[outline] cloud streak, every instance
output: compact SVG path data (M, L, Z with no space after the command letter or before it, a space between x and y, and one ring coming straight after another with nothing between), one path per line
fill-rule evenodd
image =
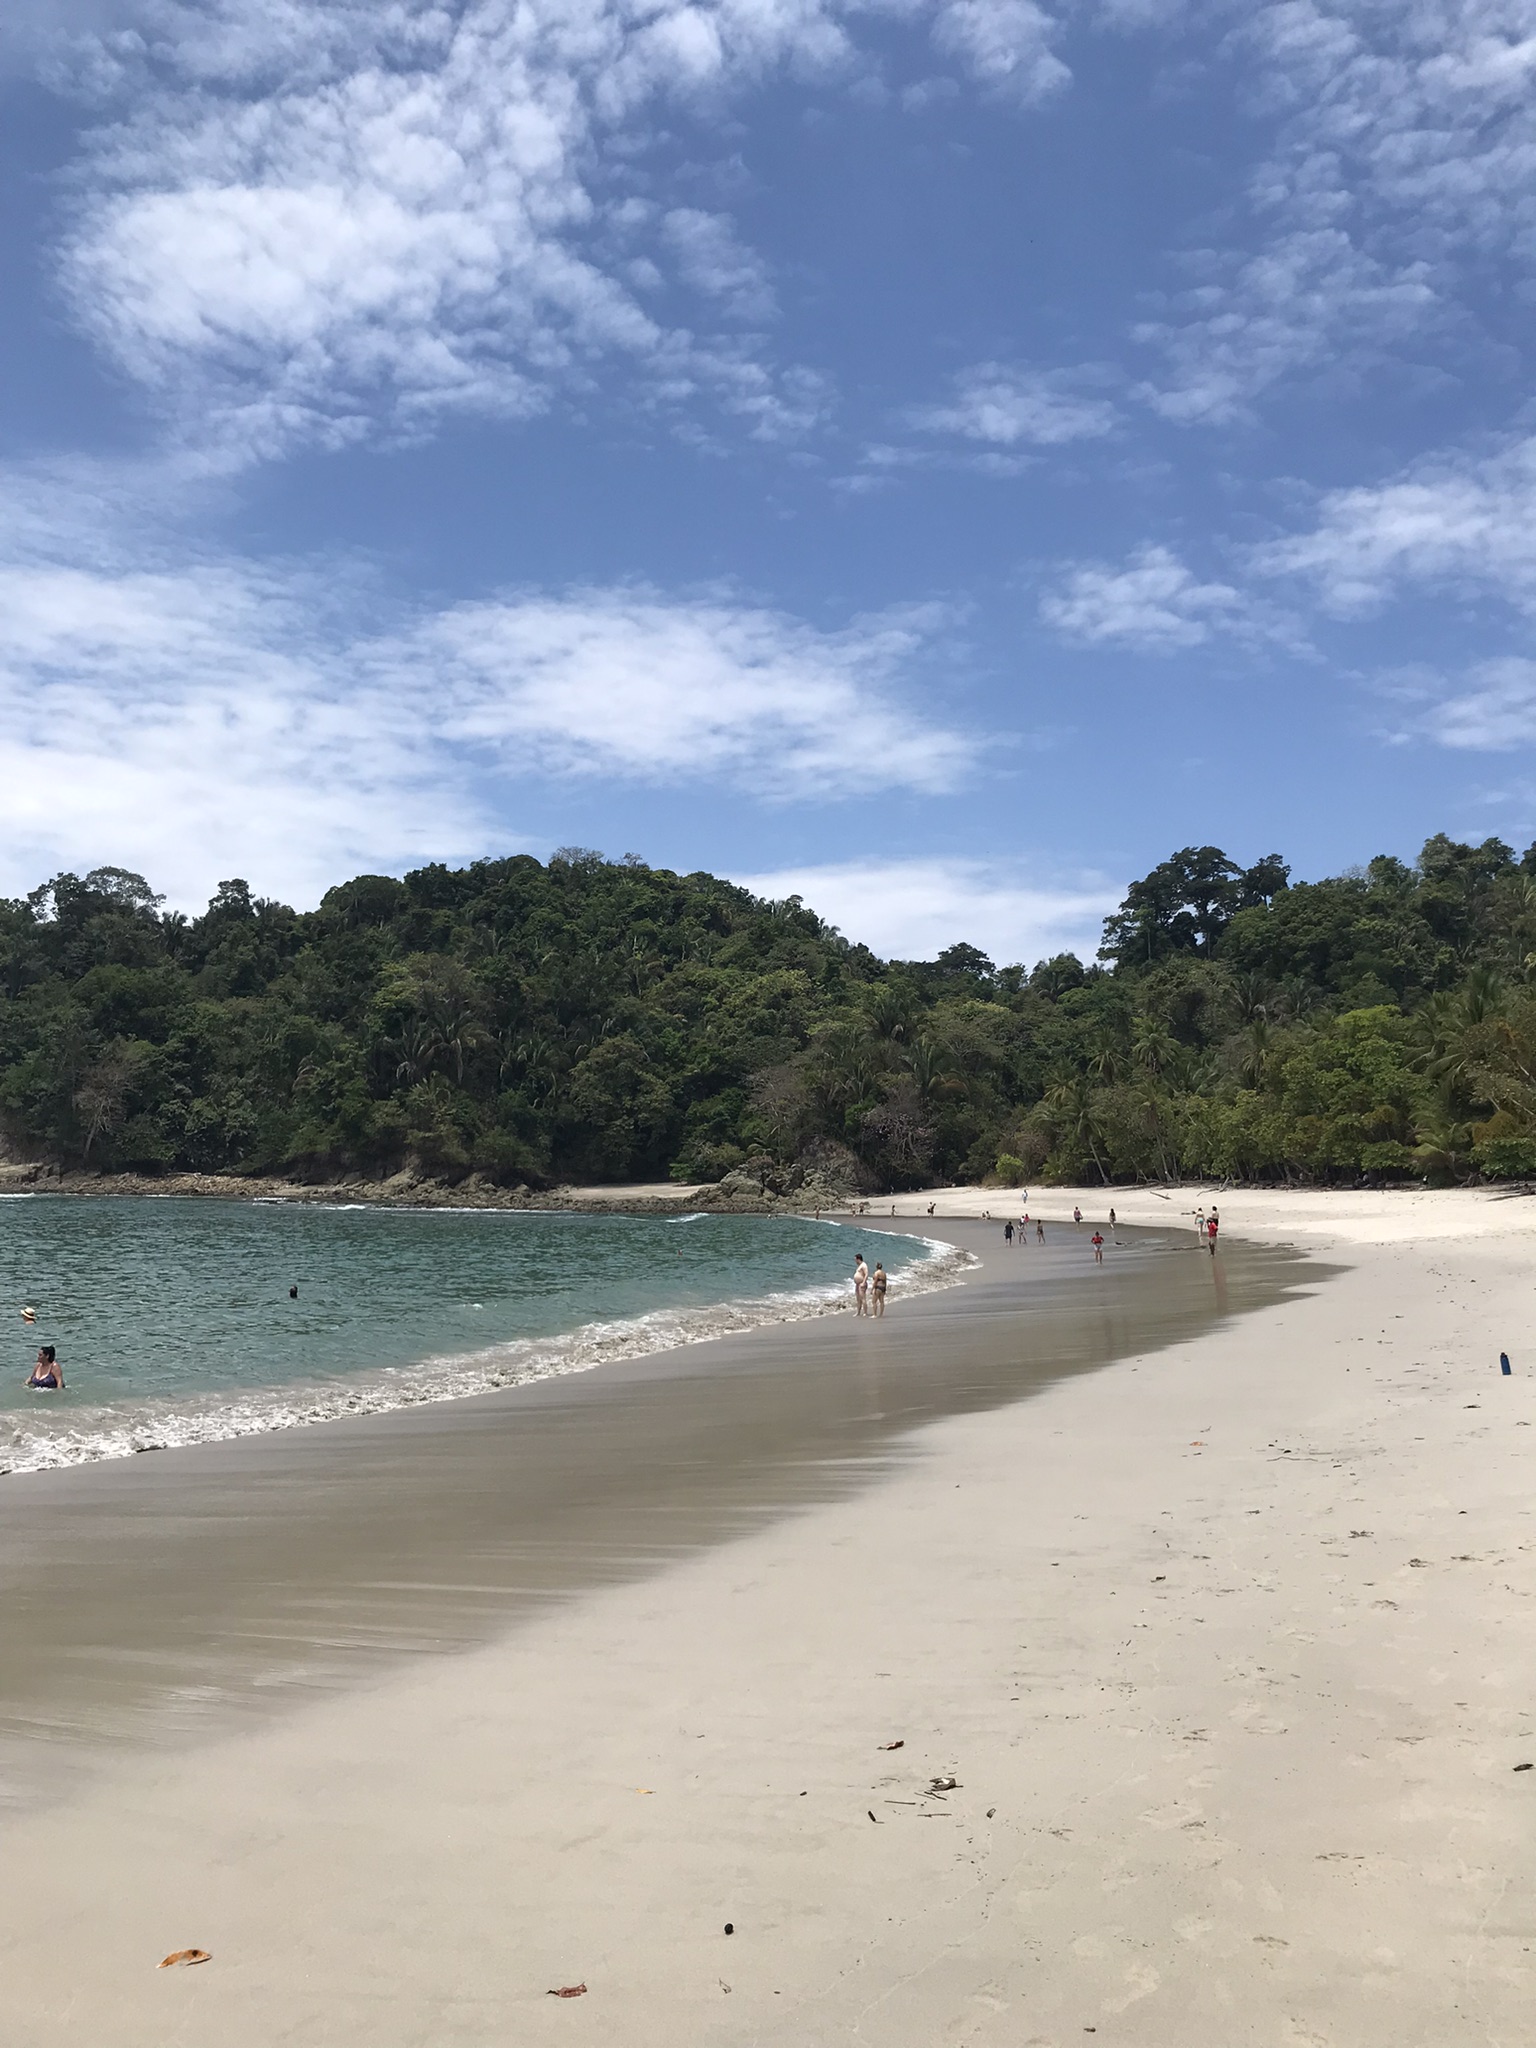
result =
M1337 491L1324 496L1314 528L1257 550L1254 559L1262 573L1303 578L1313 585L1329 608L1342 617L1360 617L1378 610L1390 599L1432 586L1472 596L1492 594L1525 612L1536 610L1536 439L1517 439L1491 454L1476 456L1452 452L1431 457L1383 484Z
M1044 595L1039 608L1043 621L1066 639L1088 646L1113 646L1150 654L1168 654L1199 647L1221 636L1253 643L1264 640L1283 643L1301 652L1300 636L1282 614L1235 584L1201 580L1166 546L1148 544L1135 551L1124 566L1092 561L1071 567L1060 586Z
M861 10L844 0L488 0L453 8L365 6L358 0L225 0L211 9L137 0L142 33L73 37L54 67L104 113L77 173L74 224L62 257L62 279L79 323L119 366L227 463L277 454L296 442L423 434L450 413L523 417L595 382L598 366L625 366L637 402L675 411L705 405L763 439L794 438L825 411L803 370L715 322L768 324L776 311L765 268L722 214L635 199L635 168L668 113L707 114L775 75L856 78L865 68L850 30ZM1029 0L948 0L901 10L981 82L1030 102L1065 84L1066 69L1049 51L1053 20Z
M970 740L902 702L937 621L915 613L861 620L835 633L722 593L678 597L632 587L525 593L393 617L368 578L304 565L257 566L209 554L168 568L103 535L76 559L61 559L59 538L12 498L0 526L11 542L0 568L0 773L9 795L0 889L30 887L52 866L112 861L142 868L180 902L195 902L229 873L305 902L346 872L527 845L517 814L529 778L738 790L754 801L826 801L847 793L848 733L881 724L888 743L861 756L856 789L940 793L962 782L974 760Z

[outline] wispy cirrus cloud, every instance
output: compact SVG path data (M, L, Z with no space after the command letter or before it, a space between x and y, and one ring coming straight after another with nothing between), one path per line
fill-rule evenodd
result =
M1399 745L1423 740L1460 753L1506 753L1536 747L1536 659L1510 655L1475 664L1459 676L1448 676L1422 668L1390 673L1377 679L1377 692L1401 706L1400 715L1389 723L1385 736Z
M1470 596L1492 595L1525 612L1536 608L1536 437L1516 439L1489 454L1450 451L1427 458L1381 484L1334 491L1323 497L1313 528L1256 550L1254 563L1263 573L1303 578L1315 587L1326 605L1341 616L1362 616L1409 590L1448 589Z
M1480 331L1465 288L1480 266L1502 262L1528 278L1536 261L1536 19L1528 0L1423 0L1409 8L1378 0L1270 0L1248 7L1217 0L1215 7L1183 10L1203 64L1218 54L1209 29L1223 22L1229 31L1218 51L1253 119L1270 127L1272 142L1241 195L1221 244L1187 252L1191 284L1137 331L1163 354L1167 371L1147 391L1156 407L1175 421L1218 423L1244 417L1267 391L1300 374L1360 374L1389 360L1464 352ZM1156 26L1178 26L1180 10L1156 10Z
M1076 441L1103 438L1115 429L1117 414L1113 404L1087 386L1103 384L1106 374L1095 367L1084 370L1045 370L1024 365L984 362L967 367L954 377L948 397L939 403L910 407L905 422L919 432L1003 451L1061 446Z
M637 401L675 410L704 405L765 439L794 437L822 415L803 369L714 321L769 323L775 300L765 268L727 217L701 207L634 203L633 167L670 111L706 115L746 89L783 73L854 79L868 68L853 36L862 14L850 0L670 0L642 9L623 0L467 0L459 8L369 7L360 0L223 0L208 9L173 0L124 0L119 32L63 37L52 68L101 113L74 179L75 209L61 274L78 321L125 372L227 460L269 455L296 443L419 433L448 413L526 415L593 381L599 365L625 369ZM1030 101L1065 82L1066 70L1049 52L1053 19L1027 0L924 0L907 10L970 75Z
M727 592L676 595L630 586L509 594L430 610L389 603L373 578L347 564L257 563L130 534L107 519L77 548L71 504L50 524L50 490L34 478L32 491L0 492L0 778L9 792L0 888L32 887L51 866L109 861L139 867L182 903L198 903L217 880L239 871L265 890L310 902L341 873L526 845L516 814L527 780L738 789L756 801L829 800L848 793L848 732L880 724L887 742L861 764L856 790L945 791L964 779L975 757L971 740L906 699L938 620L919 613L878 616L830 633Z
M1163 545L1148 544L1135 551L1123 565L1093 561L1070 567L1058 587L1045 593L1040 602L1041 619L1065 638L1086 645L1113 646L1155 654L1184 651L1223 636L1252 642L1283 642L1299 652L1301 637L1289 620L1236 583L1199 579L1178 555Z

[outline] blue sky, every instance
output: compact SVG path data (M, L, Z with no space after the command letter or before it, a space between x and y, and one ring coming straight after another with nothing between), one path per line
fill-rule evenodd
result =
M1536 258L1536 0L882 0L459 0L14 0L0 38L0 890L106 860L138 868L189 909L229 874L303 905L350 872L577 843L795 892L880 950L919 955L964 937L1009 960L1092 943L1122 885L1182 843L1215 841L1244 861L1278 849L1302 876L1417 847L1427 832L1536 837L1536 415L1528 391Z

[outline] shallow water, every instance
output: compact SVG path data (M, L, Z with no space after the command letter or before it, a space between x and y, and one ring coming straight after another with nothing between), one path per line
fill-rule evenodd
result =
M1329 1269L1295 1254L1230 1243L1214 1261L1186 1233L1122 1232L1100 1268L1081 1234L1059 1230L1046 1248L1003 1251L995 1226L933 1224L982 1262L961 1285L899 1301L879 1324L839 1314L752 1331L457 1401L0 1481L0 1801L45 1798L124 1743L184 1741L367 1678L408 1658L482 1643L553 1600L639 1576L798 1508L841 1497L923 1451L923 1423L1013 1402L1066 1375L1175 1344L1326 1278ZM898 1226L882 1221L876 1248L899 1256Z
M847 1294L857 1233L801 1219L710 1216L667 1218L160 1199L41 1197L0 1200L0 1299L15 1337L0 1368L0 1471L23 1472L462 1396L818 1311ZM885 1258L898 1287L936 1283L948 1273L923 1242L893 1239ZM22 1385L40 1343L57 1345L66 1391L37 1396ZM20 1322L22 1305L36 1309L35 1325Z

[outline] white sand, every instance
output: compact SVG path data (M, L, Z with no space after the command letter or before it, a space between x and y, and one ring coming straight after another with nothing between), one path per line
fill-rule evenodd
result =
M584 1599L492 1649L444 1661L183 1758L130 1761L79 1799L9 1828L0 1941L8 2041L121 2048L590 2042L614 2048L708 2044L1138 2044L1138 2048L1431 2048L1530 2041L1536 1931L1536 1774L1512 1768L1536 1757L1533 1261L1536 1203L1461 1196L1232 1196L1219 1200L1227 1230L1349 1245L1348 1270L1313 1294L1172 1351L1068 1382L1013 1410L938 1424L916 1469L644 1583ZM204 1968L155 1972L160 1954L194 1943L214 1952ZM557 2002L546 1989L585 1980L588 1996ZM960 1789L925 1798L931 1776L953 1773ZM1127 1221L1152 1197L1114 1196Z

